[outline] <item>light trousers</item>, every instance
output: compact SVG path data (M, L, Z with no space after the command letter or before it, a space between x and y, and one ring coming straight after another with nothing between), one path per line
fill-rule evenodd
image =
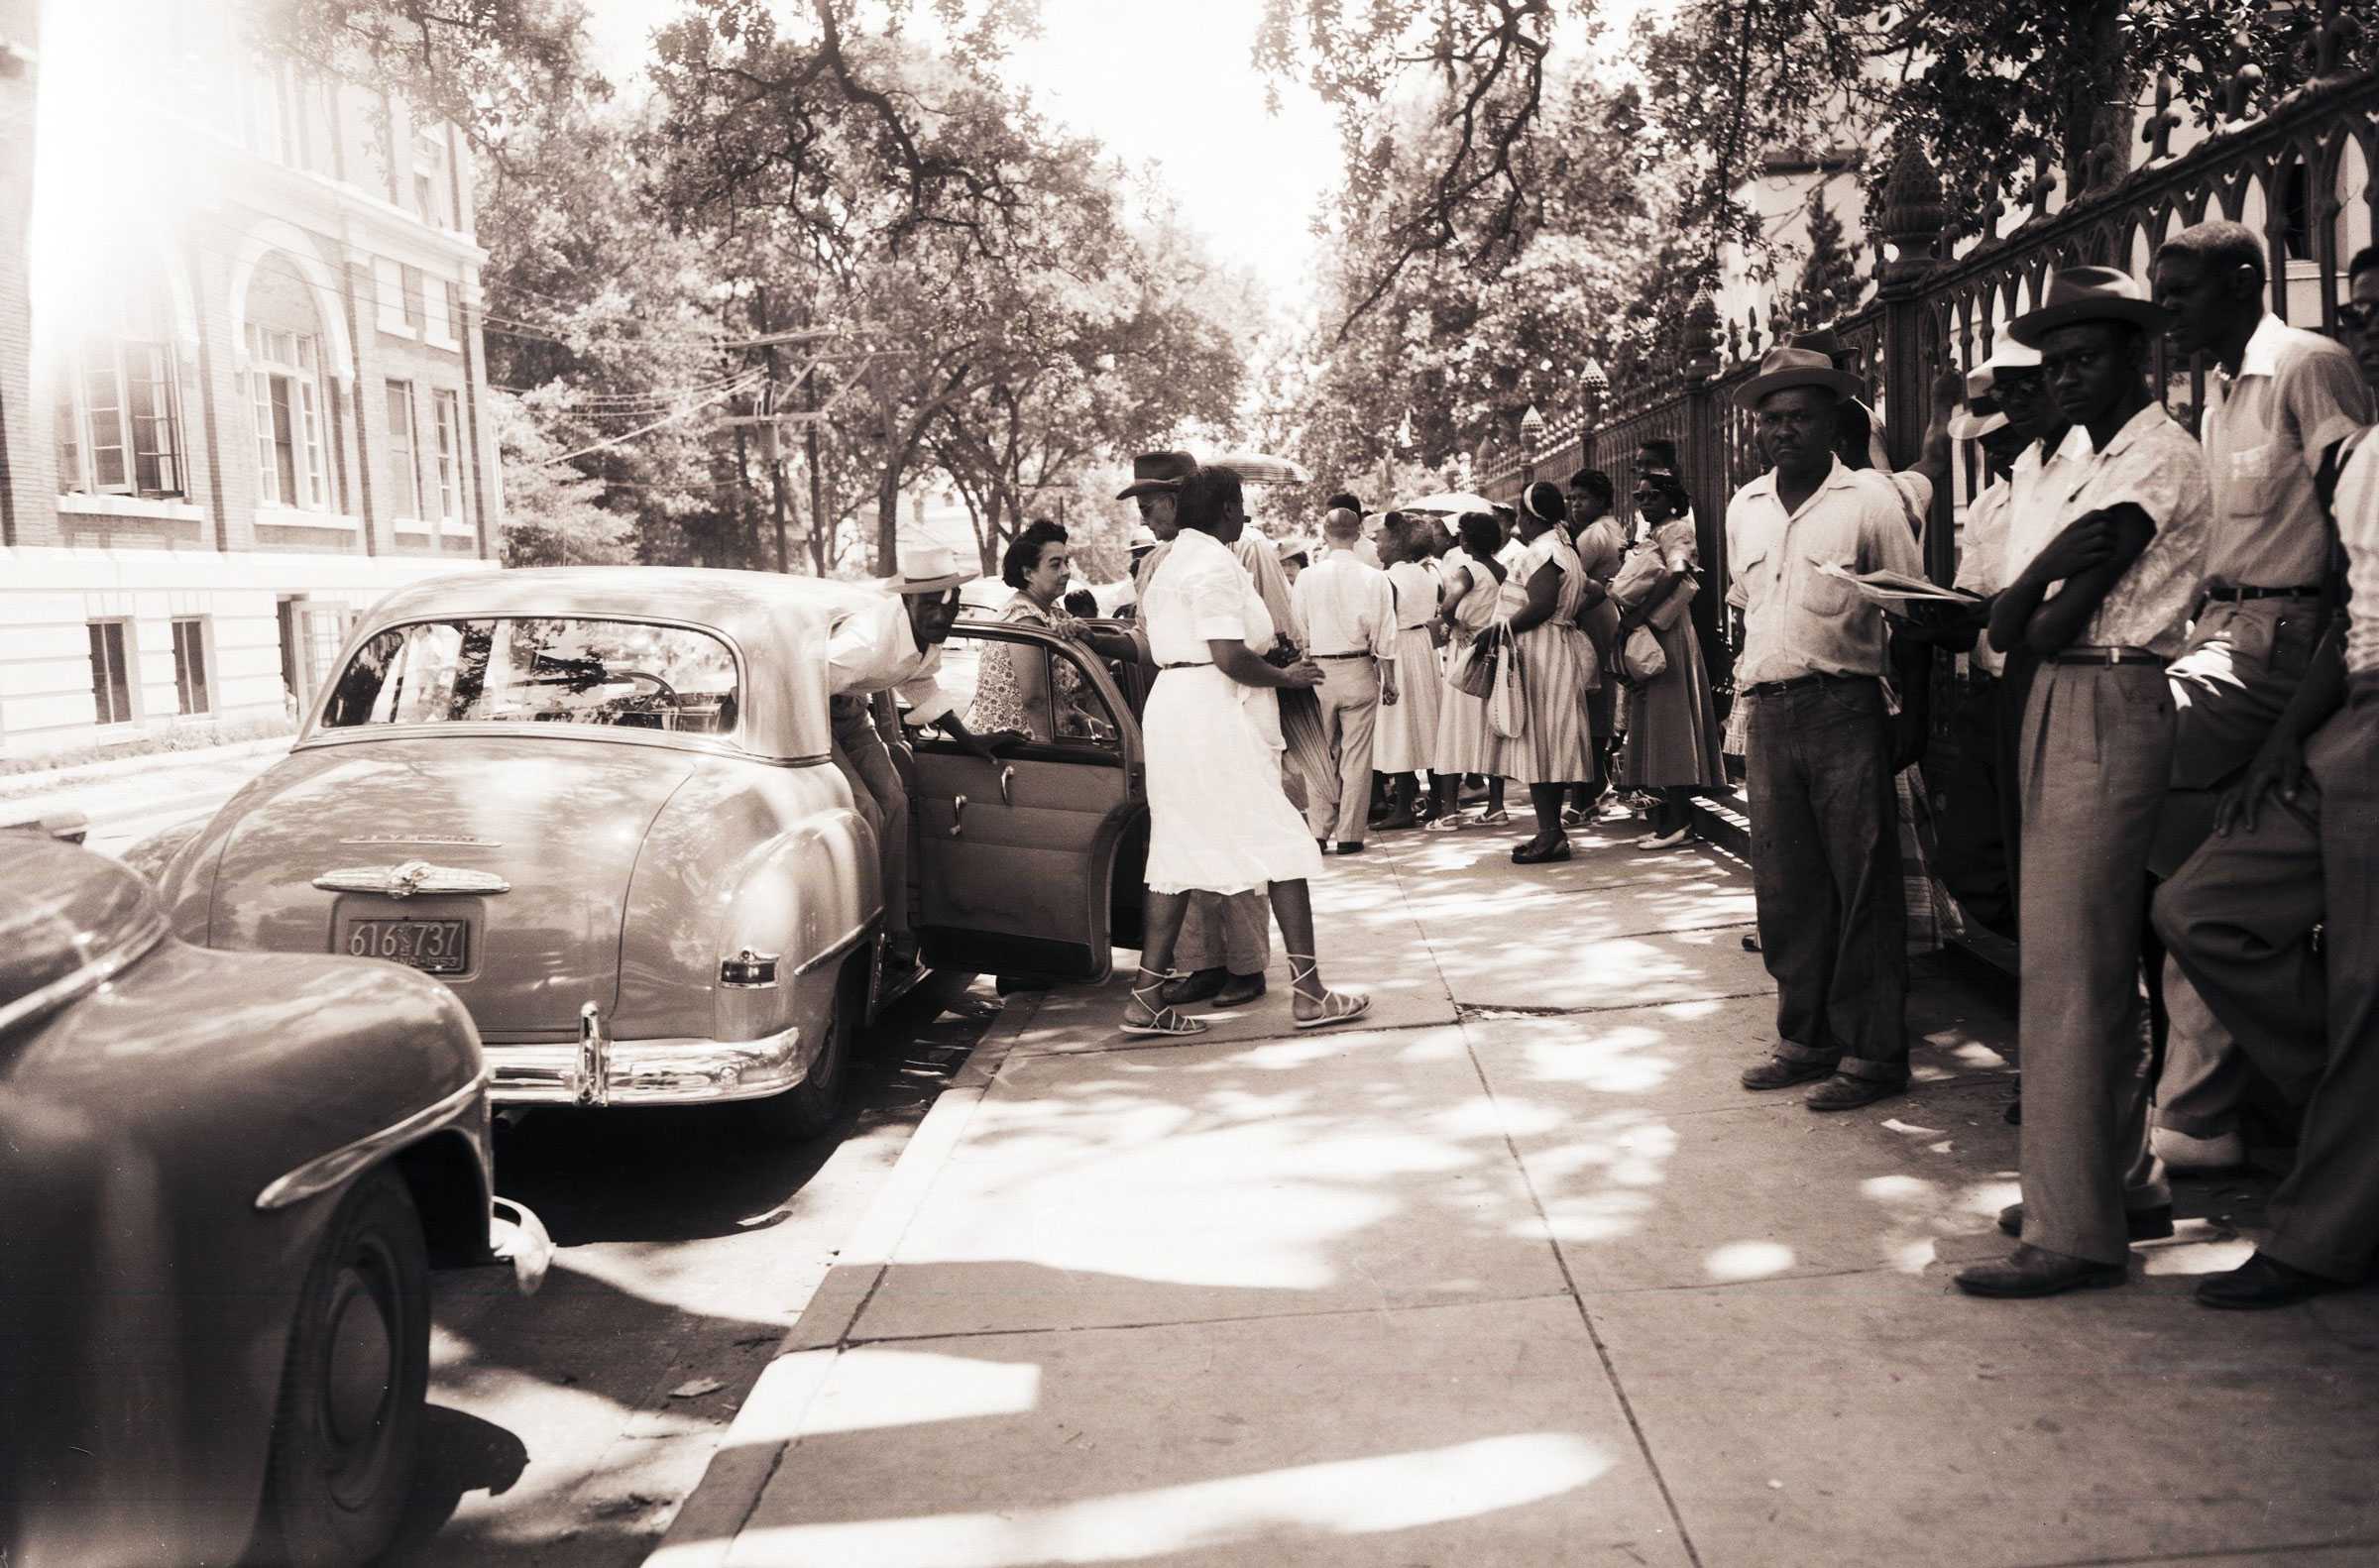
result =
M850 787L855 807L875 832L878 847L885 929L887 936L905 940L912 932L908 878L910 811L909 797L864 699L835 698L830 707L833 761Z
M1307 780L1306 824L1313 839L1344 842L1359 842L1365 838L1373 767L1373 738L1381 693L1377 661L1369 656L1316 660L1324 681L1314 690L1322 728L1322 737L1335 768Z
M1186 971L1222 967L1237 975L1261 974L1269 967L1271 911L1267 892L1251 890L1229 894L1193 890L1186 895L1187 904L1174 951L1174 968Z

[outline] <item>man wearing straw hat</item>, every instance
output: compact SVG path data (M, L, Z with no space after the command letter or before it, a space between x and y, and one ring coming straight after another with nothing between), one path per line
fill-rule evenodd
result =
M2211 504L2203 452L2157 401L2149 377L2149 345L2169 319L2133 279L2112 268L2073 267L2053 277L2041 308L2009 324L2016 340L2038 348L2060 413L2087 430L2092 453L2065 477L2060 531L1993 602L1990 638L2003 652L2024 645L2042 660L2027 701L2019 759L2027 874L2020 885L2021 1202L1999 1219L2022 1242L2003 1263L1974 1266L1955 1277L1961 1290L1989 1297L2031 1297L2124 1283L2131 1240L2172 1233L2170 1195L2146 1143L2146 1056L2137 1025L2137 985L2149 852L2171 774L2176 711L2166 676L2199 591Z
M908 894L909 800L875 722L870 699L875 693L891 692L907 705L907 722L917 727L936 726L984 760L996 762L998 746L1022 738L1010 731L978 737L968 730L935 677L960 609L960 590L971 575L962 572L952 551L940 545L901 546L898 574L878 586L852 585L848 609L830 626L827 654L834 763L849 781L855 805L877 834L889 966L896 972L914 963L916 952Z

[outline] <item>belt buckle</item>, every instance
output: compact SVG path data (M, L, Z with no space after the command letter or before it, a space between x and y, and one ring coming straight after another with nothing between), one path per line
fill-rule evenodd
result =
M2119 665L2122 661L2122 649L2118 646L2109 645L2104 651L2105 664L2110 668Z

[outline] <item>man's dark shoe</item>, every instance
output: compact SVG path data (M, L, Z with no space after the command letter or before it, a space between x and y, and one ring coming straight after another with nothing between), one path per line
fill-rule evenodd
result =
M1213 1004L1217 1009L1242 1005L1266 995L1266 978L1262 972L1244 975L1230 973L1227 983L1213 996Z
M2101 1264L2022 1244L2003 1263L1973 1266L1955 1276L1954 1284L1966 1293L1992 1298L2035 1298L2082 1288L2104 1288L2124 1284L2128 1274L2125 1264Z
M2126 1235L2130 1241L2147 1241L2165 1239L2174 1235L2175 1229L2172 1206L2168 1204L2125 1210ZM2012 1237L2021 1238L2024 1208L2020 1202L2002 1207L1997 1217L1998 1229Z
M1908 1085L1903 1081L1873 1079L1836 1072L1820 1083L1805 1097L1805 1105L1812 1111L1823 1112L1853 1109L1904 1093Z
M1325 839L1316 839L1317 851L1325 856L1331 852L1331 842Z
M1741 1076L1742 1087L1753 1090L1771 1090L1832 1076L1836 1065L1833 1061L1805 1062L1773 1056L1745 1069Z
M1375 830L1384 831L1394 831L1412 829L1417 826L1417 821L1412 812L1406 811L1395 811L1381 818L1373 819L1369 826Z
M1336 843L1335 852L1342 855L1349 854L1357 854L1363 852L1365 843L1361 840L1341 840Z
M2350 1288L2350 1284L2295 1268L2258 1251L2237 1269L2204 1278L2194 1289L2198 1303L2214 1308L2241 1310L2267 1309L2295 1304L2323 1293Z
M1516 847L1511 852L1511 860L1517 864L1556 863L1571 860L1572 852L1567 838L1564 836L1548 842L1532 840Z
M1181 979L1168 982L1160 993L1160 999L1165 1006L1179 1007L1204 1001L1218 994L1229 981L1229 971L1221 965L1197 970Z

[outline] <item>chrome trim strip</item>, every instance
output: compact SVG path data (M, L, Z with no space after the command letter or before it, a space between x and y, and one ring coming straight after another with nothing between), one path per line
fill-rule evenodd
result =
M439 866L418 858L389 865L344 867L325 872L312 878L312 887L326 891L376 894L400 899L418 894L441 895L494 895L510 891L510 883L499 874L474 869Z
M358 1139L303 1164L271 1182L257 1196L254 1207L265 1212L286 1207L331 1189L385 1154L429 1134L471 1108L483 1091L489 1076L484 1072L440 1100L388 1127Z
M861 922L843 938L796 967L792 972L794 978L802 977L843 955L869 934L875 922L871 920Z
M81 967L0 1008L0 1034L99 987L152 951L170 935L170 927L162 911L153 906L146 910L147 921L134 927L112 952L90 959Z
M713 1103L768 1097L798 1085L808 1074L801 1056L803 1033L799 1026L748 1041L673 1038L607 1042L605 1093L597 1105L619 1106ZM491 1076L490 1100L494 1105L585 1105L578 1046L567 1043L487 1046Z

